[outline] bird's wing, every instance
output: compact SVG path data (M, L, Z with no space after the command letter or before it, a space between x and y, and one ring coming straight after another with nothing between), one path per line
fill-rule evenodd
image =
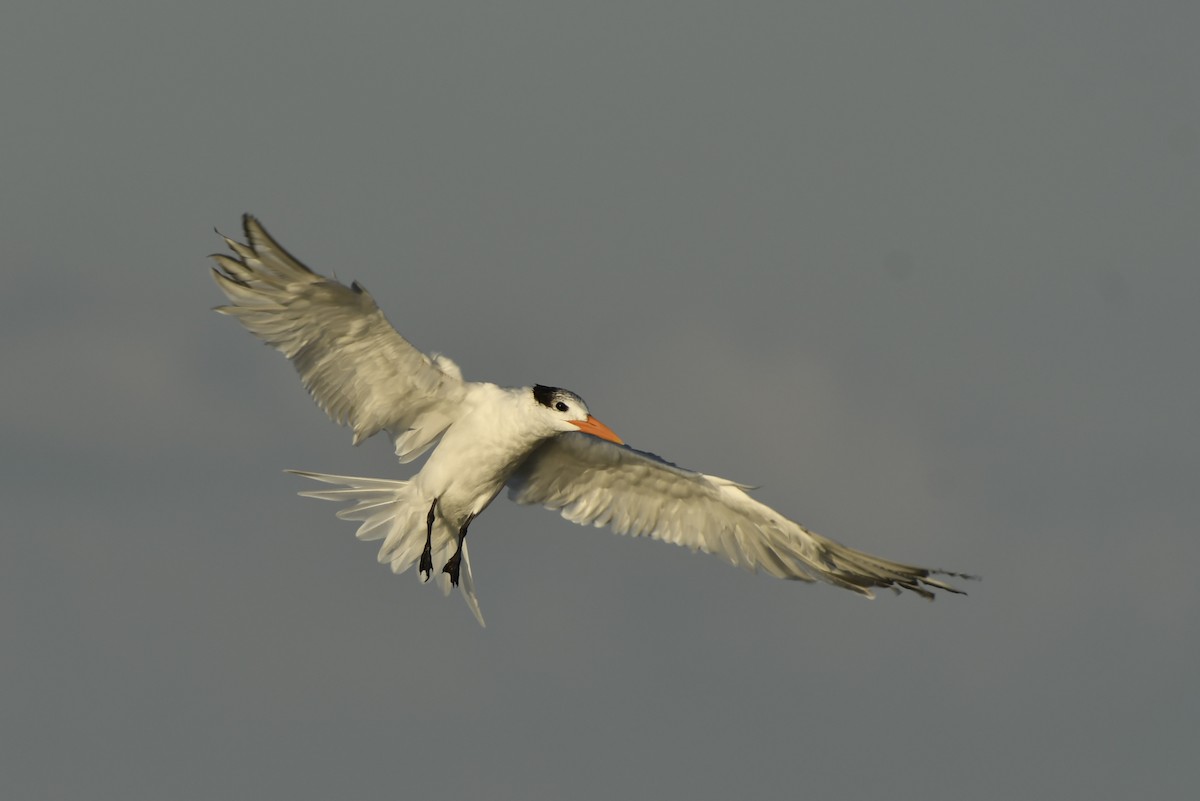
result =
M234 255L215 254L214 280L232 303L215 310L237 318L247 329L284 354L294 364L306 388L330 418L353 429L355 445L383 429L392 433L400 461L409 461L427 449L458 416L466 389L459 368L445 356L429 356L416 349L393 328L368 292L356 282L349 287L314 272L286 252L252 215L244 216L245 244L225 238Z
M826 581L872 598L872 587L906 589L932 599L934 589L962 592L931 576L936 575L963 575L891 562L852 549L811 532L749 496L745 485L680 468L657 456L579 433L566 433L544 442L509 479L509 496L518 503L537 504L559 512L568 520L583 525L607 526L619 534L650 537L725 557L731 564L789 579Z

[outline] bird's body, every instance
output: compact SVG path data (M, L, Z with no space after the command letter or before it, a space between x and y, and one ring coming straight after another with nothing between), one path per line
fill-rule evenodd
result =
M529 392L486 383L472 385L464 403L464 412L449 428L413 480L420 486L424 497L438 498L441 512L447 519L459 522L482 512L502 489L510 474L546 436L558 432L552 429L548 431L528 412L533 403Z
M249 214L244 219L247 245L226 239L237 258L217 254L216 282L232 303L217 310L238 318L247 328L290 358L316 402L336 421L352 426L355 444L384 429L391 434L399 461L408 462L434 447L424 465L407 481L298 473L340 488L304 492L306 496L352 503L337 516L360 522L359 539L383 539L378 558L399 573L417 563L423 579L431 576L434 563L445 565L439 575L445 589L458 584L481 624L465 539L469 525L507 485L513 500L554 508L572 522L609 526L618 533L650 536L726 557L731 563L785 578L825 581L871 596L870 587L904 588L931 598L933 588L959 592L931 575L960 575L887 561L846 547L811 532L750 497L746 485L680 468L654 455L625 446L611 430L591 416L582 398L564 389L542 386L507 388L489 383L464 381L458 367L445 356L422 354L394 330L370 297L356 282L348 287L311 271L281 248Z

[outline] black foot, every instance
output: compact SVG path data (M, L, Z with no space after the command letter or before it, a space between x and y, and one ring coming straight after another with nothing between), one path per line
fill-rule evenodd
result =
M458 586L460 574L461 556L461 551L456 551L443 568L443 572L449 574L452 586Z
M458 533L456 550L449 560L443 568L443 572L449 574L451 580L452 586L458 586L459 582L463 543L469 526L475 515L468 516L461 526Z
M431 547L428 541L420 558L419 566L419 570L424 580L428 580L432 572L432 566Z

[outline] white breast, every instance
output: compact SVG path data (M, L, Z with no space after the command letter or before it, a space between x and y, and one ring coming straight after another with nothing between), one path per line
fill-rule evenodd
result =
M492 384L474 384L470 386L464 413L448 429L415 479L419 484L423 496L439 499L441 514L451 521L460 522L469 515L478 515L491 502L517 467L546 436L546 431L523 413L526 391L505 389Z

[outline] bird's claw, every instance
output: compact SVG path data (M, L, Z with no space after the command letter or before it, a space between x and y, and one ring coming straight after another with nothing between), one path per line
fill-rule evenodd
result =
M449 574L452 586L458 586L459 582L461 557L457 551L443 567L443 572Z

